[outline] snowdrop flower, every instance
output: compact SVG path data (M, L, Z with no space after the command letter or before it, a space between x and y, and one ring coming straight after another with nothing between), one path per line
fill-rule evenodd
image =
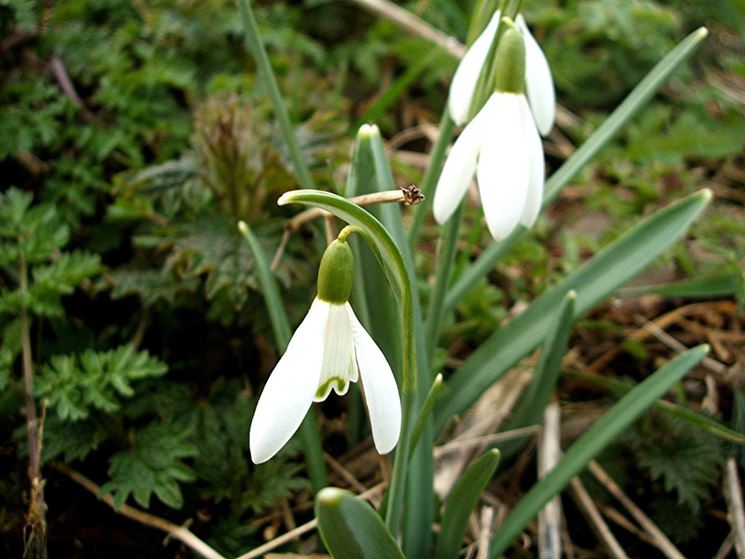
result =
M522 15L518 15L515 22L523 37L525 45L525 78L528 98L534 119L541 135L547 135L553 126L556 106L554 85L550 68L544 53L530 32ZM458 125L464 124L468 118L477 84L496 33L501 16L500 11L496 11L486 28L469 49L461 61L454 75L449 92L448 106L451 118Z
M434 196L434 215L439 224L446 222L460 203L475 172L477 179L481 201L490 233L496 241L506 237L519 222L529 228L536 220L542 203L544 175L544 162L542 145L525 94L525 80L526 46L518 29L506 17L501 24L509 26L503 35L496 56L497 71L495 91L484 106L466 127L453 146L441 174Z
M401 420L401 405L394 375L382 352L357 319L348 302L354 277L354 259L346 238L341 235L326 249L319 270L317 295L306 316L295 332L285 352L271 374L259 399L250 428L250 449L253 462L259 464L271 459L287 442L299 427L312 403L324 401L332 390L339 395L345 395L351 382L361 381L371 422L374 442L379 454L389 453L398 442Z

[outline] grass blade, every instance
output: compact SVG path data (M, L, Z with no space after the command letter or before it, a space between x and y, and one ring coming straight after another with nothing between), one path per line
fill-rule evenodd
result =
M704 345L692 349L680 355L639 384L625 396L598 421L591 426L569 449L553 470L545 477L534 485L507 517L490 542L489 557L495 559L505 552L511 543L533 519L544 505L562 490L595 457L659 398L661 397L694 366L701 361L708 351L708 346Z

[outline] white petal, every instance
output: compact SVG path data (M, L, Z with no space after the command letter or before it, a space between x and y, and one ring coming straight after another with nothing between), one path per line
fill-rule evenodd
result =
M526 99L523 95L520 110L522 123L526 136L530 176L528 191L524 210L519 222L526 227L530 227L534 224L542 206L545 167L544 156L542 143Z
M325 401L332 389L339 395L344 395L348 390L350 380L355 383L358 379L358 373L355 358L355 350L352 327L347 310L348 304L328 304L329 308L327 320L323 328L323 363L320 377L314 398L316 402Z
M299 427L311 404L318 385L323 357L323 327L327 319L329 304L316 299L302 322L295 332L284 354L276 365L267 382L257 404L250 428L250 449L253 462L257 464L267 461L283 447Z
M449 92L448 105L450 116L457 125L462 125L467 120L476 86L496 32L500 18L500 12L496 11L486 28L467 51L458 66L452 80Z
M556 107L554 84L549 64L543 51L530 32L522 15L518 15L516 22L524 38L526 53L526 79L527 93L535 120L541 135L545 136L549 133L554 123Z
M381 454L386 454L394 448L399 438L401 423L401 405L397 385L392 371L385 357L374 341L358 321L351 308L347 306L353 329L357 359L366 402L371 423L373 438L377 451Z
M481 111L466 127L456 141L449 153L436 187L433 204L433 211L436 221L441 224L445 223L455 211L466 192L475 172L477 159L482 136L481 127Z
M483 115L483 143L478 160L477 173L480 196L489 230L495 240L500 240L510 234L519 221L525 206L530 179L529 162L526 138L520 114L520 105L523 95L496 92L489 100L483 110L488 112Z

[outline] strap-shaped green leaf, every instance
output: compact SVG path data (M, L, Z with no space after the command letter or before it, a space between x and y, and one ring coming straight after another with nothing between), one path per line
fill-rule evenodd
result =
M576 295L575 291L569 291L561 305L553 324L546 338L534 376L512 417L505 424L501 429L505 431L539 423L556 385L560 374L562 360L566 352L574 316L574 310ZM510 456L517 450L523 446L525 439L515 439L499 446L506 457Z
M694 366L702 360L708 351L708 345L702 345L687 351L677 357L639 384L627 394L598 421L591 426L569 449L553 470L545 477L533 486L506 518L490 542L489 557L494 559L500 556L538 513L543 506L564 489L571 479L582 471L586 465L617 437L646 410L660 398Z
M453 488L448 498L441 522L441 529L436 548L436 559L454 559L458 557L462 544L469 517L474 510L481 494L492 477L498 465L500 453L497 449L491 449L469 466Z
M404 559L404 555L380 517L369 504L347 491L338 488L328 487L318 493L315 502L315 515L319 522L319 530L322 538L332 557L336 559Z
M606 298L637 274L681 237L704 209L711 197L711 191L703 190L655 212L603 250L556 286L548 290L537 299L520 315L485 341L466 361L447 383L451 396L438 407L435 418L436 430L440 430L451 416L463 413L490 386L504 375L507 371L544 340L551 327L552 313L571 289L577 292L574 317L578 317Z

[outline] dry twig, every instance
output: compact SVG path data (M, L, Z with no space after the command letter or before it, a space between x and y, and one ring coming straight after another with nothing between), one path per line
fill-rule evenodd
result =
M557 403L551 402L544 411L544 424L538 450L538 470L539 478L544 478L556 465L561 454L560 443L560 410ZM562 554L561 531L561 502L558 495L547 503L540 513L538 521L539 537L539 547L541 559L559 559Z
M735 459L731 457L727 460L724 481L724 493L726 498L728 509L728 517L734 536L734 543L736 552L738 559L745 559L745 509L743 503L742 488L737 470L737 465Z
M100 495L100 486L82 474L62 464L54 464L55 469L61 472L96 496L119 514L145 525L166 532L170 537L180 541L207 559L225 559L223 556L195 535L185 526L180 526L160 517L151 514L125 504L116 509L112 495Z
M591 461L588 467L590 471L605 487L626 509L646 532L653 538L654 544L664 555L670 559L685 559L685 557L656 525L623 491L618 485L596 461Z
M621 546L611 531L594 502L582 483L579 478L573 478L570 484L570 489L569 493L598 538L604 545L609 555L613 559L629 559Z

